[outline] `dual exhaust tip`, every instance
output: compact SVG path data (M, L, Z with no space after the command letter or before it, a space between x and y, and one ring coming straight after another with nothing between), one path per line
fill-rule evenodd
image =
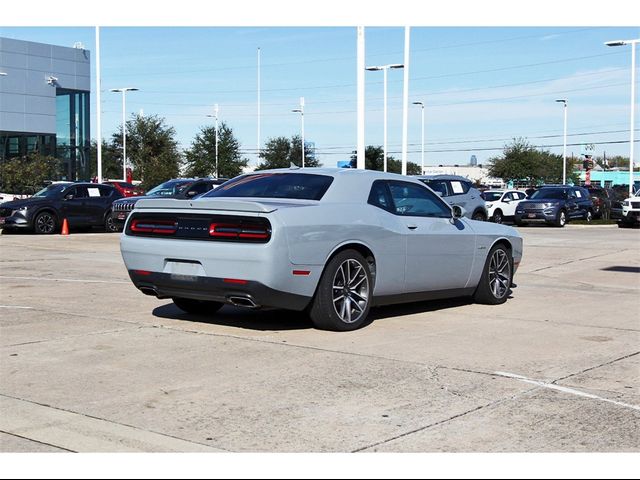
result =
M249 295L243 296L235 295L225 297L227 302L235 306L239 307L255 309L260 307ZM158 298L161 298L156 287L148 286L139 287L140 291L146 295L154 296Z

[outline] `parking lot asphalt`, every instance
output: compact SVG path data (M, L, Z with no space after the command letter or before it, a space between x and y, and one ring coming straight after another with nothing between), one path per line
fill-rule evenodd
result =
M130 282L119 253L119 234L73 233L68 236L0 235L0 287L0 452L639 452L640 442L640 231L605 225L569 225L565 228L523 227L524 258L514 280L517 286L507 304L496 306L477 305L465 300L427 302L374 309L374 322L356 332L338 333L315 330L303 314L283 311L257 312L226 306L214 317L188 315L170 302L143 295Z

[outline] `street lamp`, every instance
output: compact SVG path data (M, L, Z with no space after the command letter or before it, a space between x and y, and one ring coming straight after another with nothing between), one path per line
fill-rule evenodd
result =
M568 101L565 99L557 99L556 102L563 103L564 119L564 123L563 146L563 171L562 184L565 185L566 183L566 157L567 135L567 111Z
M124 87L109 90L112 92L122 92L122 124L123 146L123 180L125 183L127 178L126 173L126 118L125 114L126 108L126 104L125 95L127 91L138 91L138 88L130 87Z
M388 171L387 170L387 73L388 69L400 69L404 68L404 64L386 64L388 65L366 67L366 70L371 71L378 71L382 70L384 75L383 76L383 88L384 92L383 96L384 106L384 114L383 151L383 157L384 172Z
M421 133L421 175L424 175L424 166L425 168L424 161L424 103L419 101L415 101L417 102L411 102L415 105L420 105L421 107L421 126L422 124Z
M216 179L219 178L218 167L218 104L214 104L214 115L207 115L207 117L214 117L215 119L215 165Z
M632 196L633 192L633 185L634 149L634 128L635 118L634 114L635 96L635 53L636 45L640 40L640 39L635 39L631 40L619 40L606 42L605 45L610 46L616 46L631 45L631 90L630 113L630 148L629 171L629 196Z
M302 168L306 167L305 166L305 152L304 129L304 97L300 97L300 109L293 109L292 112L299 113L301 114L301 135L302 155Z

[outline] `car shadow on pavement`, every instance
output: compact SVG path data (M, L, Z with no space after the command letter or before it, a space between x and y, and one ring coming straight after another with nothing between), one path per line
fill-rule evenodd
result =
M387 318L424 313L428 313L436 311L459 307L474 303L470 297L459 297L450 299L434 300L401 304L383 306L372 308L370 315L370 320L375 321Z
M217 312L211 315L190 314L183 311L171 303L169 303L154 309L152 313L155 317L214 325L228 326L246 329L263 331L282 330L301 330L313 328L310 320L304 312L285 310L266 310L260 311L225 305Z

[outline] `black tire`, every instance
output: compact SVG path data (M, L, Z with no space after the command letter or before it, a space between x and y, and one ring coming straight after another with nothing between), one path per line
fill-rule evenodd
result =
M106 214L105 219L104 228L106 232L110 233L119 232L121 231L121 228L115 223L113 213L110 211Z
M349 331L358 329L366 323L371 304L373 287L371 272L367 261L359 252L349 249L341 252L334 256L328 263L322 275L310 308L309 315L315 327L322 330L341 331Z
M477 210L479 211L474 212L472 216L472 220L482 221L486 221L487 218L483 211Z
M191 314L212 314L218 311L224 304L220 302L208 301L180 298L172 298L175 305L182 310Z
M55 214L49 211L44 211L35 216L33 227L36 234L54 234L58 227L58 220Z
M565 210L561 209L558 213L556 219L554 223L554 225L561 228L565 226L567 221L566 214Z
M504 220L503 216L502 211L498 209L498 210L495 211L492 217L492 221L495 223L500 224L502 224Z
M481 278L473 297L475 302L483 304L494 305L505 303L510 293L513 277L513 259L510 251L504 245L500 244L493 247L490 251L485 262Z

